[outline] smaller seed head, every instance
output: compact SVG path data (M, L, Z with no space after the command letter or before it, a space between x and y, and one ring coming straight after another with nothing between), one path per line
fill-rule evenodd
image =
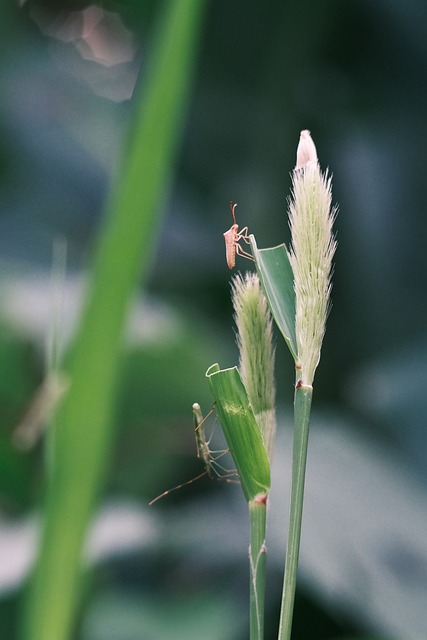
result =
M244 277L239 274L232 279L232 294L237 330L237 342L239 350L239 372L246 389L251 406L260 428L269 457L271 457L276 425L275 412L274 350L272 334L272 321L270 312L258 277L256 273L247 272Z

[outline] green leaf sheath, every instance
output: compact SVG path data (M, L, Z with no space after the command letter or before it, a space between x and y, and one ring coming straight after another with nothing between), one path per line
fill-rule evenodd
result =
M248 399L246 391L236 367L220 370L218 364L213 364L206 373L212 394L216 404L216 410L229 448L239 475L243 492L248 502L260 494L267 494L270 487L270 465L266 449L257 423Z
M239 374L237 367L221 370L217 363L208 368L207 375L212 394L216 404L216 410L229 448L238 471L243 491L248 502L250 518L250 546L249 550L250 572L250 640L263 640L264 626L265 574L266 552L265 544L267 495L270 487L270 465L268 455L257 423L248 399L247 393Z
M310 414L312 398L312 386L296 386L294 404L294 435L292 469L291 497L289 530L286 553L286 561L278 640L290 640L294 605L300 545L306 465L308 443Z
M256 243L255 237L251 234L250 239L251 248L258 274L275 321L285 340L295 361L297 361L297 345L295 329L295 297L293 272L289 261L287 252L284 244L272 248L258 249Z
M126 154L121 179L109 200L106 217L95 256L95 262L81 323L65 363L65 372L70 381L70 387L55 416L55 437L42 526L39 555L26 604L22 637L26 640L66 640L72 637L80 599L82 549L86 532L108 463L113 441L113 414L115 393L119 380L123 330L131 298L141 274L145 277L159 227L158 209L165 198L190 84L202 12L205 3L198 0L177 0L166 4L147 74L144 80L143 94L136 104L136 119Z

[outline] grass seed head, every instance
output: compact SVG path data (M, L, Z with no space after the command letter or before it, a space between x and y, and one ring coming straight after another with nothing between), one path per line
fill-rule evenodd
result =
M323 174L319 167L315 146L308 131L302 131L297 153L297 163L292 175L292 191L289 203L289 220L292 242L288 255L293 270L296 299L296 335L298 351L298 362L301 372L301 383L308 385L312 384L320 355L330 303L332 261L336 246L333 230L336 209L332 205L331 178L326 170Z
M237 330L237 342L239 350L239 371L244 384L254 413L261 430L266 448L270 458L274 441L276 424L275 413L275 389L274 370L275 352L273 344L271 315L257 275L248 271L244 276L239 274L232 279L232 294Z

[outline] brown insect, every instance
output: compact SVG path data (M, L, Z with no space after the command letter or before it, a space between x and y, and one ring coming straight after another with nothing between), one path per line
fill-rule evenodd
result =
M250 244L249 239L249 234L247 226L240 230L235 217L235 208L238 204L234 204L234 206L230 200L230 208L233 220L233 223L229 230L224 233L226 253L226 259L228 267L231 269L235 268L236 254L251 260L253 261L252 255L244 250L239 243L242 239L248 244Z

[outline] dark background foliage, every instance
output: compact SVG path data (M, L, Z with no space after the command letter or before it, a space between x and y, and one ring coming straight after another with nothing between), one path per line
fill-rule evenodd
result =
M238 202L238 221L256 235L260 248L288 240L286 202L300 129L311 129L321 165L334 173L334 197L340 208L332 310L316 385L312 460L321 476L308 476L306 551L302 546L302 578L296 611L295 638L323 640L364 632L419 639L424 620L427 548L419 529L425 525L427 370L427 237L425 159L427 95L427 7L421 0L283 1L216 0L207 6L192 99L158 246L153 248L151 276L127 346L117 420L117 447L107 477L107 497L132 505L152 533L126 553L106 552L93 574L78 638L154 638L195 636L240 638L246 635L247 579L245 514L237 489L201 481L167 498L148 514L144 506L155 494L200 472L193 450L190 406L196 399L208 410L210 401L203 374L213 361L231 367L236 361L222 232L231 224L228 201ZM1 268L0 399L0 536L12 569L0 577L0 622L3 637L12 638L23 577L18 566L31 540L9 552L10 532L31 533L31 515L40 503L42 484L42 446L22 454L11 443L11 436L44 373L42 349L49 315L49 282L53 238L59 235L67 239L64 332L71 331L81 276L88 267L107 191L118 172L132 113L135 80L143 84L155 24L162 2L103 2L103 47L95 60L89 41L65 25L77 25L88 3L27 0L22 7L3 2L0 11L0 260ZM268 632L275 637L282 565L280 532L272 513ZM284 424L289 422L293 375L289 358L278 338L278 397ZM318 490L319 519L310 520L309 506ZM280 483L281 461L282 433L276 458Z

